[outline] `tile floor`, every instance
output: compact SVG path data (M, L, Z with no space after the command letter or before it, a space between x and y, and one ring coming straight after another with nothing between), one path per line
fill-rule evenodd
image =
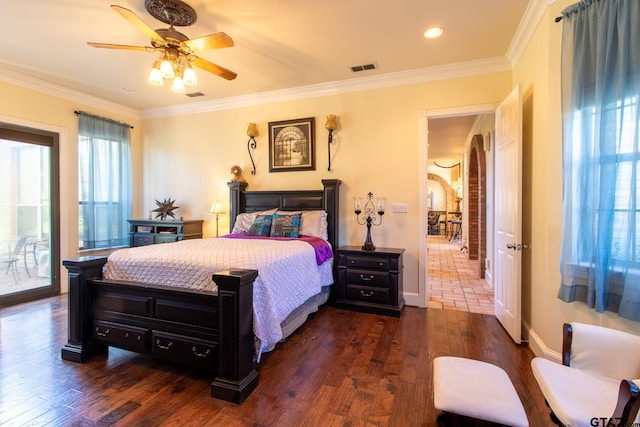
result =
M453 240L449 242L445 236L429 236L428 263L428 276L427 289L429 301L427 306L438 308L486 314L494 314L494 303L493 288L489 286L486 280L480 278L478 273L479 261L468 260L468 253L461 252L462 242Z

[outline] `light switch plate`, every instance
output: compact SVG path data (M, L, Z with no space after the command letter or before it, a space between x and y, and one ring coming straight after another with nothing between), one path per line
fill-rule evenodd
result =
M408 213L409 211L408 203L393 203L392 206L392 212L397 213Z

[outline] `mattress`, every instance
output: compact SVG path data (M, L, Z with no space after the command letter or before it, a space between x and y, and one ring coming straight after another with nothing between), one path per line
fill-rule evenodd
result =
M232 268L251 269L258 270L258 275L253 286L254 332L260 344L256 354L259 362L262 352L270 350L285 337L281 324L292 312L306 301L320 293L322 288L333 283L332 258L318 266L315 247L304 240L237 239L220 237L216 238L186 240L173 243L122 249L111 254L104 268L103 277L108 280L119 280L158 285L205 290L215 290L215 284L211 278L215 272Z

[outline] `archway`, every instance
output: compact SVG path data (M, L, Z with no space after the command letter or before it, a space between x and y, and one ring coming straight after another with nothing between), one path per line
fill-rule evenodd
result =
M479 260L479 278L485 278L485 269L482 261L486 258L486 230L487 226L486 213L486 160L484 147L484 143L482 135L474 135L470 144L469 151L467 200L468 198L468 255L469 259L475 260Z
M455 191L447 181L439 175L432 173L427 173L427 180L435 181L442 185L445 190L446 194L446 211L450 212L454 210L456 204L455 199Z

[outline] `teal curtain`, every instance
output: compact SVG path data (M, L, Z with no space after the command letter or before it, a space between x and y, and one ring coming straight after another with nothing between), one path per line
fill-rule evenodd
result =
M563 143L563 243L561 261L562 281L558 297L566 302L581 301L598 312L611 311L625 318L640 321L640 245L638 205L639 200L638 189L640 160L639 140L640 122L640 0L584 0L563 10L562 71Z
M80 112L78 133L79 137L78 153L79 165L79 229L80 249L104 248L128 245L129 240L127 219L131 218L132 204L131 162L130 147L130 126L116 121Z

